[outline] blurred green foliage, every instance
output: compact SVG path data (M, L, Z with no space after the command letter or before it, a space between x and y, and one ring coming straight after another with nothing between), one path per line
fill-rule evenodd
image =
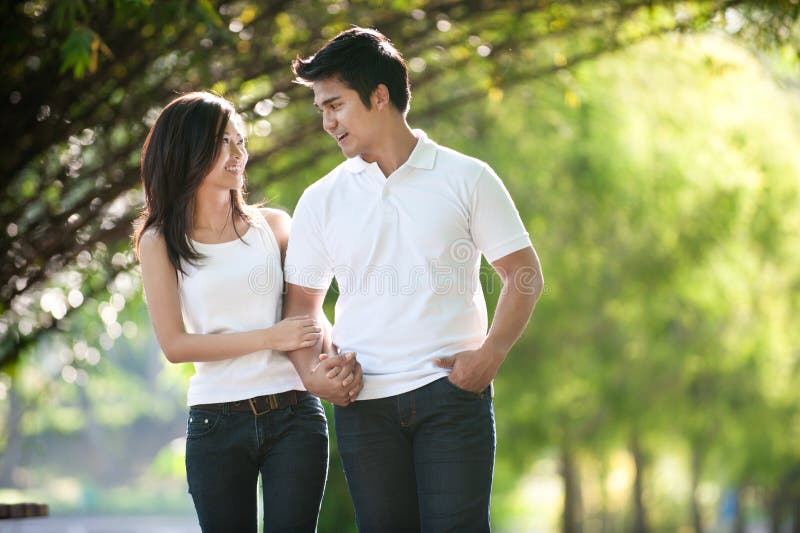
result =
M4 409L0 437L0 486L51 501L61 512L187 512L190 506L183 479L182 439L186 382L192 366L165 363L152 336L128 234L143 197L138 187L138 151L155 114L176 92L212 88L236 102L249 123L251 157L247 178L251 197L291 209L304 188L342 160L336 146L321 133L308 89L292 84L288 64L351 23L374 26L390 35L410 63L414 97L408 121L441 143L483 159L499 172L513 195L542 260L547 285L533 320L496 379L498 442L493 519L498 529L558 528L568 531L672 530L721 526L717 510L729 491L737 496L740 523L762 512L776 525L800 509L798 430L799 172L797 5L792 2L392 2L131 2L120 0L47 2L18 2L3 13L3 130L16 132L0 150L0 246L6 255L0 268L0 395ZM333 438L329 479L319 530L355 530L351 507ZM484 288L492 308L501 284L485 264ZM325 305L332 319L333 290Z

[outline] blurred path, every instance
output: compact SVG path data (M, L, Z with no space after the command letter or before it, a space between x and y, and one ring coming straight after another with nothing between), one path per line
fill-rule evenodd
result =
M182 517L144 516L81 516L67 517L51 516L42 518L31 518L0 521L0 533L200 533L200 529L195 516Z

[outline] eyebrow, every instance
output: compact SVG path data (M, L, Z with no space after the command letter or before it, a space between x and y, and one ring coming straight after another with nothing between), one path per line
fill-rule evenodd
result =
M315 107L320 108L325 106L342 97L339 95L335 95L325 100L319 105L315 103L314 104Z

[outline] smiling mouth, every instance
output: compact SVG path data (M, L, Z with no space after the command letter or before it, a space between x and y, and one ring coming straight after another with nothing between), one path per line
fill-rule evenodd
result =
M338 143L341 143L348 135L348 133L343 133L343 134L335 136L336 139Z
M233 173L238 174L242 173L242 169L243 170L241 166L231 166L229 167L225 167L225 170Z

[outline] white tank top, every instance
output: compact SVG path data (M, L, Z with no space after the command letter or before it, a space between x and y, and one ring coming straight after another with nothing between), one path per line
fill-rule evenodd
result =
M201 334L242 332L270 327L281 319L282 307L283 277L279 246L270 227L263 218L258 217L240 239L218 244L206 244L192 241L193 245L205 258L193 266L184 262L185 275L178 272L180 298L183 318L187 332ZM230 359L208 362L194 362L195 374L190 380L187 405L236 401L256 396L294 390L304 390L303 384L289 359L283 352L272 350L262 350Z

